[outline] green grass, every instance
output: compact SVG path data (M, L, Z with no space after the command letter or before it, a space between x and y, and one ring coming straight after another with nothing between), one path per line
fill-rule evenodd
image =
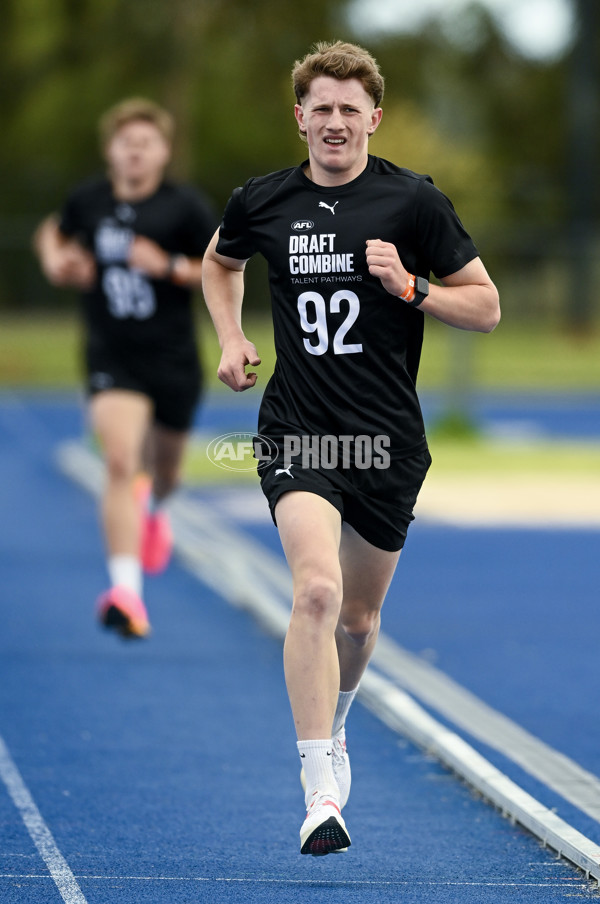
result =
M575 474L582 479L588 479L596 484L600 473L600 444L558 441L511 441L503 442L478 438L467 440L434 437L429 440L436 476L460 475L473 476L492 472L496 475L531 476L559 479L560 474ZM191 442L186 456L185 469L185 478L188 483L201 485L256 485L257 477L255 469L244 471L225 470L216 466L207 456L207 447L211 437L195 436Z
M591 478L596 482L600 473L600 444L589 442L561 441L501 441L486 439L477 439L463 442L459 440L443 439L437 440L433 437L429 443L437 472L447 474L451 473L472 475L489 471L509 474L554 475L561 472Z
M563 330L503 323L492 335L464 334L428 320L419 385L421 390L447 390L448 385L472 384L478 388L520 392L529 391L598 391L600 384L600 337L592 332L587 338L575 337ZM577 474L596 482L600 469L600 444L557 442L500 442L482 438L465 423L445 423L454 429L429 429L429 439L437 475L490 473L528 476L546 474L551 479L560 479L560 474ZM0 386L20 388L73 388L79 386L79 326L75 317L17 318L0 317ZM185 480L194 484L256 485L256 471L236 472L219 469L207 458L204 438L196 437L190 446L185 463ZM263 361L259 369L259 390L264 388L274 366L274 352L270 324L264 320L246 322L246 333L255 343ZM210 320L204 314L201 326L201 346L211 391L230 392L215 379L220 353Z
M8 317L4 314L0 319L0 386L57 388L77 386L79 382L79 353L78 342L79 330L77 322L68 316L54 317Z
M420 389L442 389L450 385L472 385L486 389L599 391L600 385L600 331L592 331L586 336L576 336L563 329L526 323L504 322L490 335L465 333L450 329L428 318L419 381ZM17 317L0 316L0 386L62 388L78 386L79 381L79 326L75 316ZM245 323L246 334L255 344L263 362L259 368L259 387L265 386L274 366L274 354L270 321L254 319ZM211 323L205 313L201 325L201 344L209 383L220 388L216 375L220 352Z

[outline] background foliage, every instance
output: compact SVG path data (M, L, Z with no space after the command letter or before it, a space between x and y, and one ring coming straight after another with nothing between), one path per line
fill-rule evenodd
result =
M126 95L144 94L171 108L179 123L173 175L203 185L220 211L233 187L251 176L299 162L306 156L292 117L291 66L317 39L363 40L351 29L348 0L306 0L302 5L286 0L109 0L4 0L0 40L1 118L4 138L0 144L0 311L32 312L72 303L72 295L54 291L43 282L30 251L31 233L42 216L59 206L71 185L101 168L95 125L103 110ZM574 131L573 68L581 49L577 42L564 56L543 63L527 60L513 50L491 16L476 1L458 17L451 32L433 23L416 36L385 35L363 41L377 56L386 79L383 122L372 143L372 151L421 172L429 172L452 199L501 290L504 318L568 325L587 335L599 318L597 256L598 190L592 174L587 174L586 248L590 247L591 291L582 311L573 308L573 223L579 214L573 208L573 169L577 158ZM253 263L249 275L249 306L257 310L267 309L261 262ZM595 123L591 123L584 140L595 141Z

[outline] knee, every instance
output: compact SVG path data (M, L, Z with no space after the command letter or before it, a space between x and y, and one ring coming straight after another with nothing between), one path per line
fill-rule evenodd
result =
M379 610L364 610L366 611L353 613L351 617L345 617L343 611L338 627L351 642L357 646L362 647L366 646L369 642L379 631L380 619L380 614Z
M303 583L295 595L294 606L295 613L306 616L315 621L320 622L337 619L341 603L341 588L335 580L324 576L316 576Z
M110 449L105 450L104 458L109 481L114 482L124 482L131 481L135 476L138 469L138 463L136 457L127 449L123 447L115 447Z

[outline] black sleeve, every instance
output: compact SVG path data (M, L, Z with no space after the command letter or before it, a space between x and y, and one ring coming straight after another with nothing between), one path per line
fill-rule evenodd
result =
M449 199L429 181L422 181L418 188L416 211L416 225L419 246L423 253L424 258L428 260L430 268L437 278L441 279L456 272L479 255L477 249L466 231Z
M249 231L246 204L247 199L248 183L242 188L238 187L233 192L226 206L219 232L219 238L216 249L219 254L239 260L246 260L254 254L256 250Z

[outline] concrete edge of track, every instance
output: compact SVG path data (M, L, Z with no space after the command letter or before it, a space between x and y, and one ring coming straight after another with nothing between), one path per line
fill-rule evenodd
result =
M594 879L600 886L600 847L575 829L522 789L488 761L458 735L438 722L407 694L370 666L361 683L359 698L384 723L436 758L496 807L505 817L527 829L544 844L580 868L588 879ZM269 633L283 641L289 620L289 605L281 600L289 598L289 584L283 576L276 576L262 564L261 545L235 532L212 513L208 516L191 500L180 493L170 506L177 553L187 568L232 605L249 611ZM57 464L62 472L96 496L100 494L103 478L102 464L97 457L78 440L63 443L57 450ZM232 549L236 567L231 567Z

